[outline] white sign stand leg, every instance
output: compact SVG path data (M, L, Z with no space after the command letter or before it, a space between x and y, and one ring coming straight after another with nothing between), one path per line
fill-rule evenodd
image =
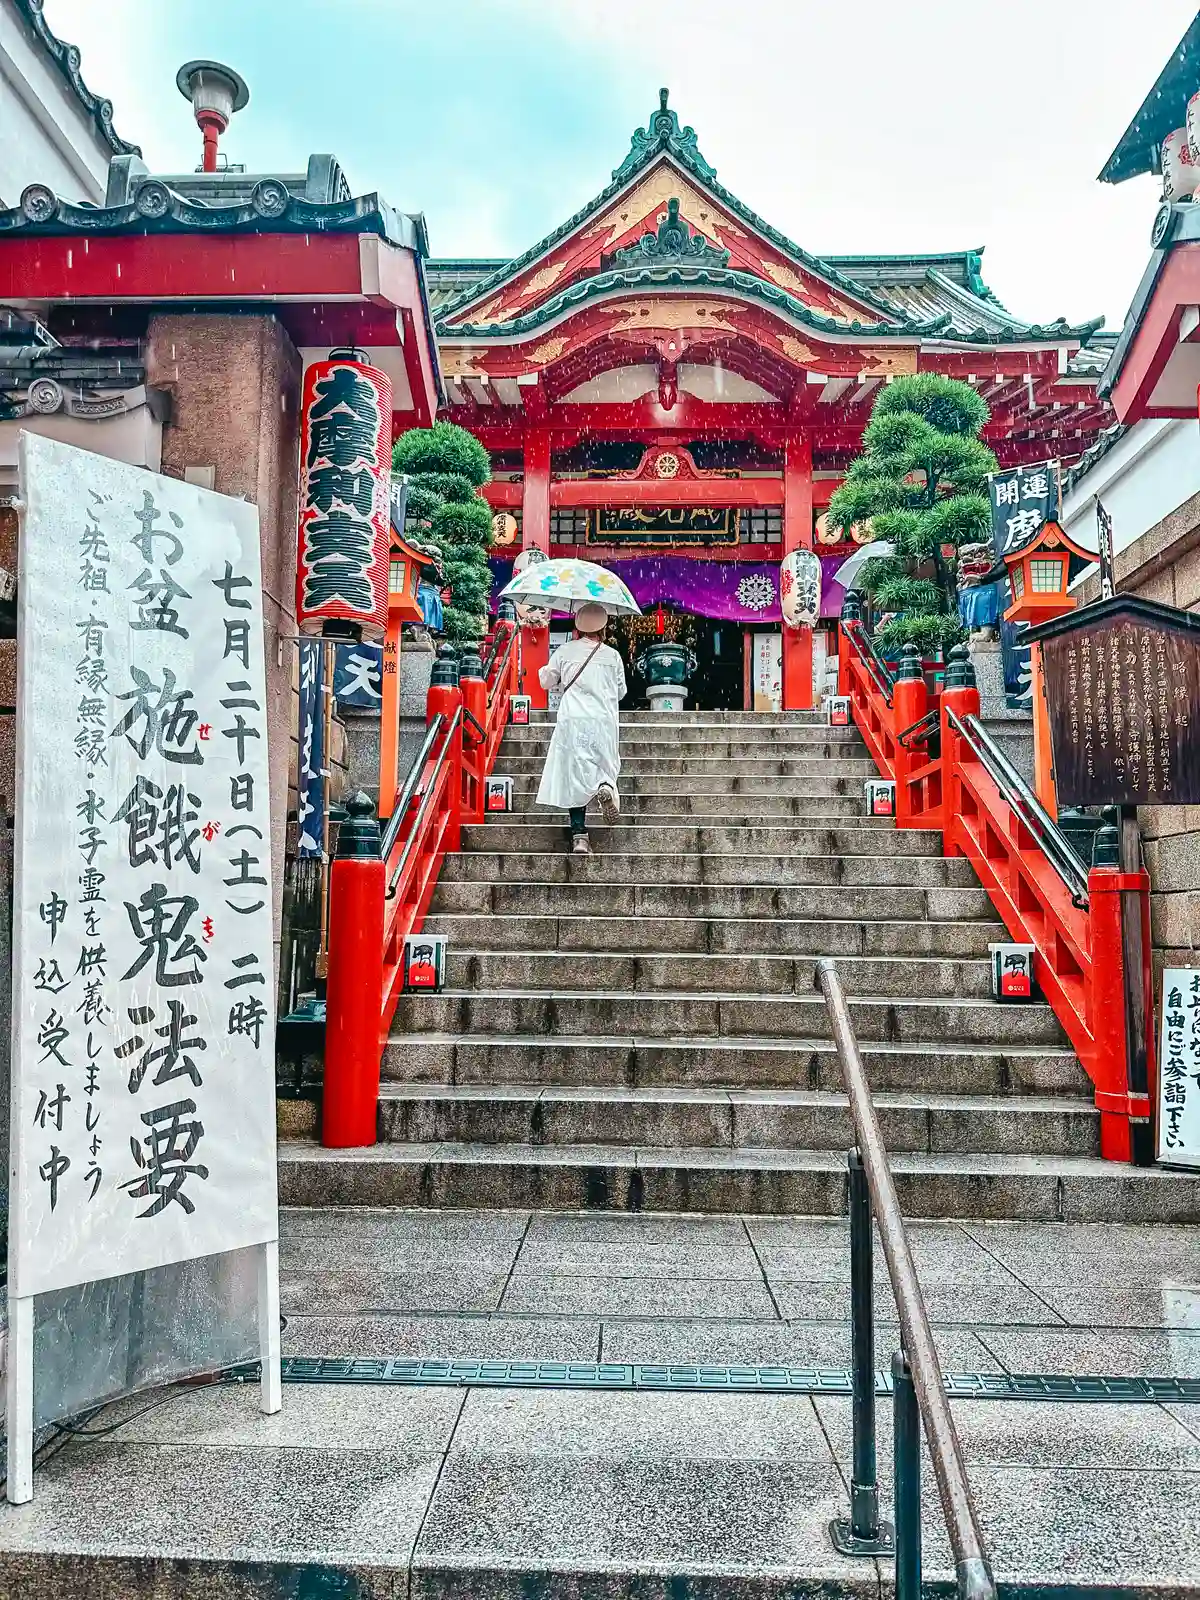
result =
M24 1504L33 1498L34 1320L34 1297L17 1298L10 1295L8 1299L7 1365L7 1498L10 1504Z
M258 1314L261 1369L260 1392L260 1411L272 1416L282 1410L280 1314L278 1264L278 1241L272 1241L258 1247Z

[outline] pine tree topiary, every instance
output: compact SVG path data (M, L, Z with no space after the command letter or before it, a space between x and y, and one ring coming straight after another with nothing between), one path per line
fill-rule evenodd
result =
M991 413L971 385L931 373L896 378L880 391L864 436L864 447L830 502L829 523L847 532L853 524L870 524L872 538L893 543L896 555L866 563L854 584L871 596L876 610L899 613L875 632L875 642L887 654L898 653L905 643L914 643L925 653L959 643L966 635L958 617L956 584L957 552L962 545L989 538L990 515L985 480L998 464L979 436Z
M487 631L487 610L491 579L486 555L491 542L492 512L477 490L491 478L489 453L469 432L451 423L439 420L429 429L412 429L395 441L392 470L408 476L407 516L428 526L427 538L440 549L451 599L444 609L444 634L455 644L480 640Z

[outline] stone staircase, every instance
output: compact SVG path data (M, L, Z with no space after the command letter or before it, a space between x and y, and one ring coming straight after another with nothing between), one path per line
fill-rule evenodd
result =
M864 815L863 781L876 772L856 730L828 729L814 714L632 713L623 718L621 825L593 825L591 859L568 856L564 820L532 807L551 727L547 717L507 732L496 771L514 778L515 812L464 830L462 853L446 860L428 928L451 937L447 991L402 998L383 1063L379 1147L338 1153L299 1143L281 1145L281 1199L299 1205L534 1207L829 1215L843 1212L850 1127L823 1001L813 984L817 957L837 957L907 1214L930 1217L1158 1221L1192 1219L1197 1187L1162 1171L1137 1171L1098 1161L1098 1123L1088 1083L1048 1006L1000 1006L991 1001L986 945L1004 933L966 861L942 859L939 834L905 831Z

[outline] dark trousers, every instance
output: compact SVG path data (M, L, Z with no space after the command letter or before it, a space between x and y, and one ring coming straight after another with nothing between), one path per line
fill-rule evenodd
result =
M569 808L569 824L572 835L587 834L585 815L586 807Z

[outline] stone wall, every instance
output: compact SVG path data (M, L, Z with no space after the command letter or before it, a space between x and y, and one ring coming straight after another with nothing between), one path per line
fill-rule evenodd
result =
M1156 998L1159 992L1163 966L1200 966L1200 806L1172 807L1139 807L1145 864L1151 879L1151 919ZM1200 611L1200 494L1192 497L1115 557L1118 590L1191 611ZM1099 577L1093 574L1079 591L1083 604L1099 597Z

